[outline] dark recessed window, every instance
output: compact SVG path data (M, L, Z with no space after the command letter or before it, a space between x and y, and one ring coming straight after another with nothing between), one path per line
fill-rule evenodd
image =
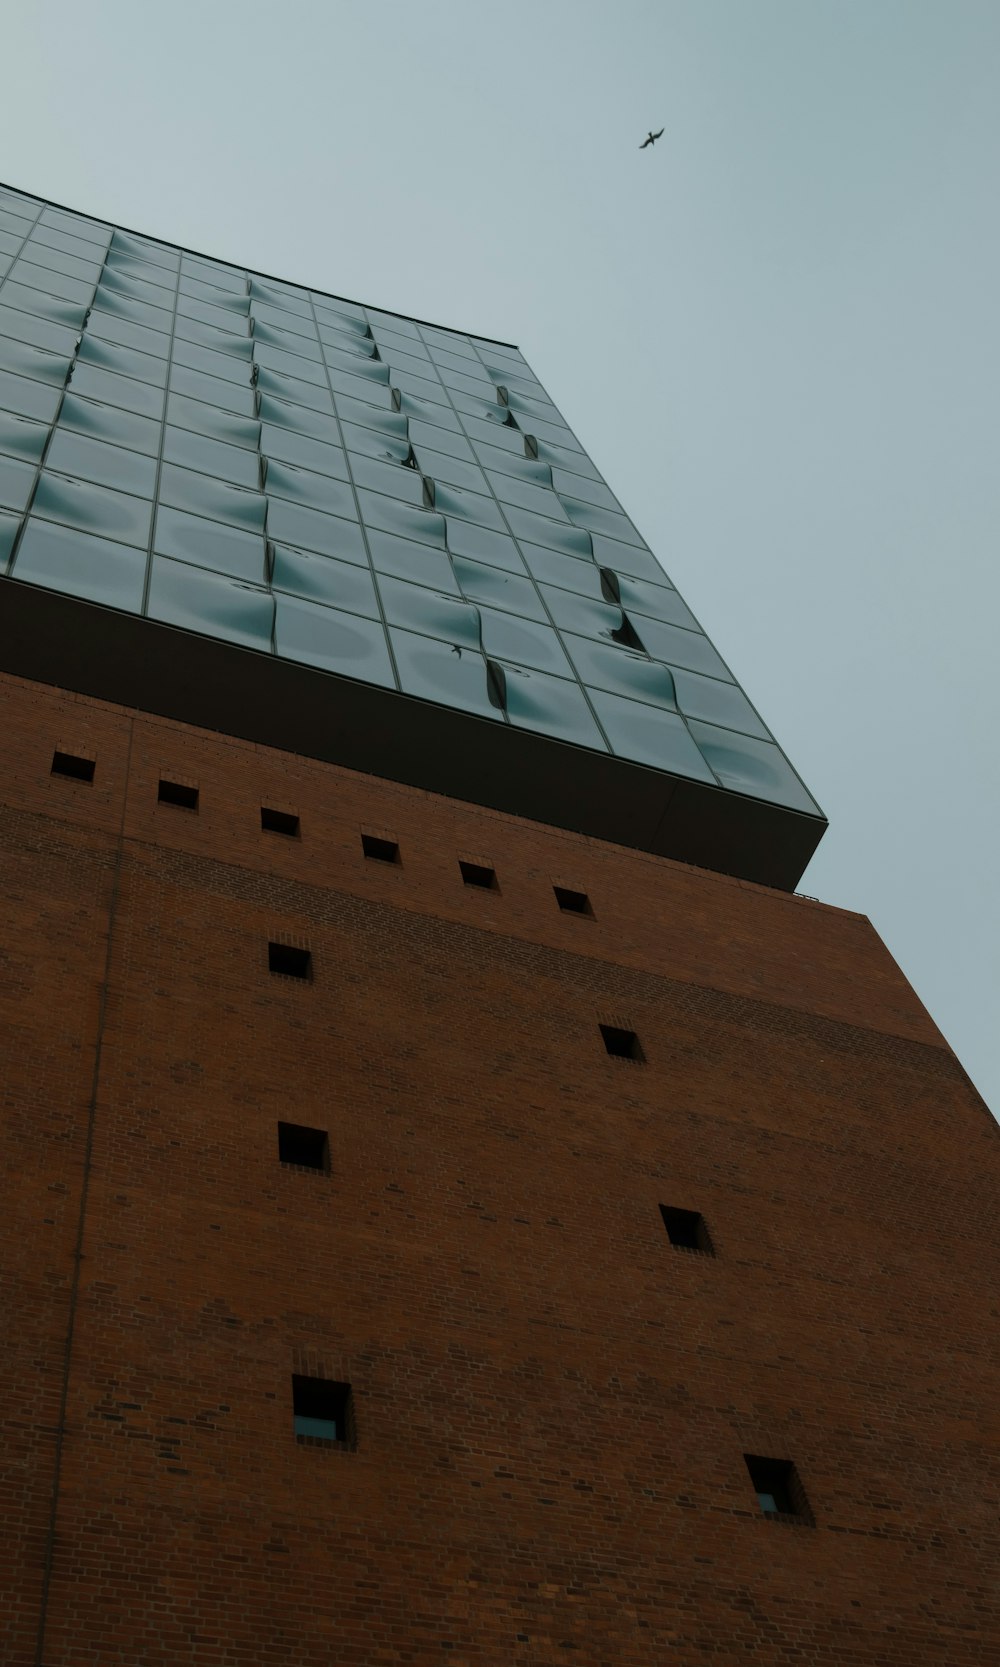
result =
M51 770L52 774L89 783L93 781L95 770L94 760L56 750L53 755Z
M487 866L464 861L459 861L461 875L466 886L495 890L499 889L495 870Z
M275 942L268 942L268 962L270 972L308 981L312 976L312 956L309 950L286 944Z
M295 837L299 836L300 822L298 816L261 805L260 813L261 829L289 837Z
M566 888L554 886L554 894L560 911L589 916L593 916L593 911L587 894Z
M608 1055L638 1062L644 1062L644 1055L635 1032L628 1029L601 1024L600 1029Z
M325 1172L329 1172L329 1144L327 1131L284 1122L278 1122L279 1159L282 1163Z
M712 1255L714 1251L704 1219L699 1212L665 1206L660 1204L660 1211L671 1245Z
M364 856L369 859L386 863L400 864L399 845L391 840L363 834L361 837Z
M198 810L199 789L195 787L161 778L158 785L158 802L192 810Z
M771 1516L793 1517L811 1522L811 1512L793 1462L745 1454L744 1458L762 1513Z
M295 1374L292 1379L294 1432L297 1439L322 1442L335 1442L353 1445L353 1422L350 1385L320 1378Z

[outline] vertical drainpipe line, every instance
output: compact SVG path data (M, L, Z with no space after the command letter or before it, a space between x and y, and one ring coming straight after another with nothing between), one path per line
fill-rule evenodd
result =
M66 1435L68 1399L79 1294L87 1206L92 1165L97 1105L107 1011L114 930L120 894L134 721L130 719L122 797L122 808L113 870L102 981L99 995L93 1065L87 1114L81 1187L73 1260L68 1319L63 1358L59 1408L56 1429L52 1487L43 1556L42 1586L34 1662L34 1667L43 1667L49 1598L52 1582L62 1461Z

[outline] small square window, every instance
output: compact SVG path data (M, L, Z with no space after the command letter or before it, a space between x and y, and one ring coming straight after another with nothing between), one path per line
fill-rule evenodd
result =
M160 778L158 786L158 802L196 811L198 807L199 791L197 787Z
M392 864L400 864L401 860L398 843L388 839L362 834L361 839L364 856L369 859Z
M464 884L471 887L494 890L499 890L496 874L493 868L483 865L459 860L459 865Z
M329 1142L327 1131L280 1121L278 1127L279 1160L282 1164L329 1173Z
M309 981L312 977L312 958L310 950L286 944L272 941L268 945L268 964L270 973Z
M93 781L95 770L95 760L57 750L53 754L51 769L52 774L89 783Z
M774 1517L793 1517L803 1521L812 1521L811 1512L794 1464L787 1460L744 1454L744 1458L762 1513Z
M353 1412L350 1385L316 1377L295 1374L292 1379L294 1432L297 1440L354 1445Z
M280 811L266 806L261 806L260 811L261 829L289 837L298 837L300 829L300 818L296 815Z
M678 1248L714 1255L714 1251L703 1216L699 1212L666 1206L661 1204L659 1208L671 1244Z
M629 1029L601 1024L600 1029L607 1053L612 1056L631 1060L637 1062L644 1062L644 1055L636 1033Z
M593 911L589 898L586 893L554 885L553 891L560 911L593 917Z

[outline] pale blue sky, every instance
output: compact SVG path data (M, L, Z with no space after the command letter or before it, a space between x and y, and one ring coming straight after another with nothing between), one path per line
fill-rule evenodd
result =
M802 889L870 916L985 1096L1000 1111L1000 934L997 619L1000 612L1000 326L1000 7L992 0L450 0L364 2L177 0L169 7L53 0L7 8L0 179L133 228L342 294L518 343L826 810L832 823ZM649 125L667 129L653 151L636 148Z

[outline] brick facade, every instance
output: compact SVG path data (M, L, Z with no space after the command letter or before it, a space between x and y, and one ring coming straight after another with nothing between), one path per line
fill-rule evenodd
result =
M2 771L3 1269L0 1657L5 1667L395 1667L404 1663L532 1667L726 1667L739 1661L824 1667L991 1667L1000 1657L997 1417L997 1132L980 1100L866 919L832 908L341 769L3 677ZM293 1372L352 1384L356 1449L297 1443L291 1425ZM794 1460L814 1521L771 1520L759 1510L743 1454ZM329 1130L330 1174L278 1164L280 1120ZM659 1205L702 1212L716 1255L671 1247ZM310 949L311 981L269 973L269 940ZM634 1029L645 1061L608 1057L599 1025ZM54 749L96 760L92 784L50 774ZM161 777L199 788L197 812L157 802ZM262 805L300 817L298 838L260 830ZM497 890L463 885L459 859L495 868ZM399 843L398 865L365 858L362 833ZM586 892L594 915L561 913L553 886Z

